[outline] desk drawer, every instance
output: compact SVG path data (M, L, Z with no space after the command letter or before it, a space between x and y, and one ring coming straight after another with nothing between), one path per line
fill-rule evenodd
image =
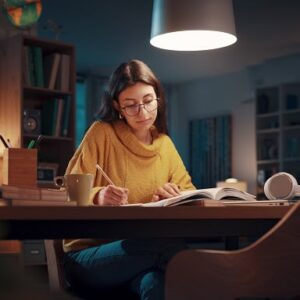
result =
M44 241L43 240L40 240L36 241L24 241L23 244L23 254L24 264L28 265L35 264L46 264L46 258L44 245Z

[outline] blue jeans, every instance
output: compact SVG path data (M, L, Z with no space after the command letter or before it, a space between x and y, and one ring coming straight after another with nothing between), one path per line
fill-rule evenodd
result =
M171 257L178 252L187 248L184 240L178 239L132 239L128 240L121 240L78 251L70 252L65 255L64 266L67 279L71 285L76 286L80 285L89 289L105 289L125 286L139 296L141 300L157 300L164 299L164 272L167 264Z

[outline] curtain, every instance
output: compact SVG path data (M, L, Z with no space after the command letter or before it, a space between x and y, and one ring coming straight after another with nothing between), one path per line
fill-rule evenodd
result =
M207 188L216 186L217 181L224 181L226 178L231 177L231 115L223 115L221 116L213 117L190 121L190 171L194 185L198 188Z

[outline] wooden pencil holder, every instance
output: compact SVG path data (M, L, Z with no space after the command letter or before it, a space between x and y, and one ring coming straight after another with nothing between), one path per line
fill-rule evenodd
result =
M31 187L37 187L37 149L12 148L5 148L3 155L3 184L16 186Z

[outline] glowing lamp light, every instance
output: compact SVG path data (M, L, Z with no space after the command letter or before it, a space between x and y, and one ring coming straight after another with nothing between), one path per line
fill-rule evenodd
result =
M152 19L151 38L150 43L154 46L162 49L180 51L195 51L215 49L228 46L236 42L237 40L235 28L232 1L230 0L165 0L154 0Z

